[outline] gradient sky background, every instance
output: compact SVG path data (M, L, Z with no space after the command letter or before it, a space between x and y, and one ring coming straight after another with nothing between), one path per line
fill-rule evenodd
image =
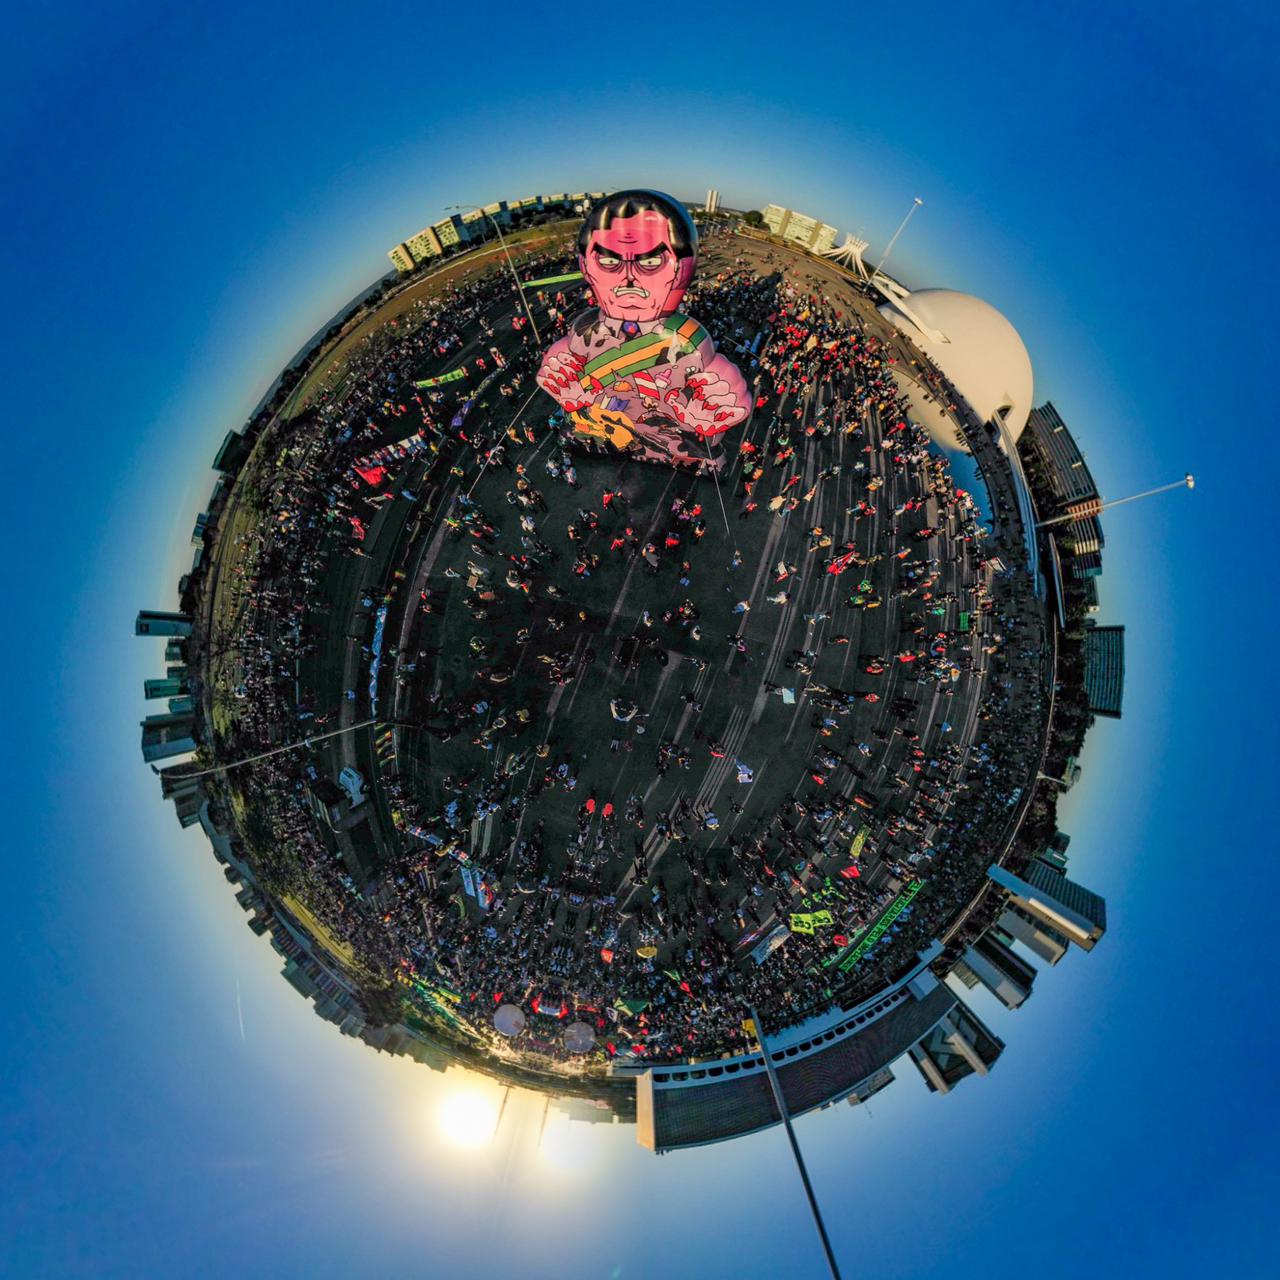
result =
M1111 497L1194 470L1200 486L1108 517L1102 620L1128 625L1126 716L1091 733L1083 781L1063 806L1074 877L1107 896L1111 931L1096 951L1042 972L1032 1001L1013 1015L976 992L972 1003L1009 1045L991 1077L932 1098L909 1065L870 1107L830 1109L797 1124L847 1275L886 1279L1027 1269L1041 1276L1274 1276L1277 1015L1271 946L1277 923L1275 596L1274 294L1277 177L1274 7L1258 4L1089 6L565 7L334 5L117 5L10 10L0 60L0 243L5 247L6 601L5 880L0 909L7 986L0 1008L0 1274L22 1276L425 1274L618 1279L821 1275L823 1265L781 1131L659 1160L635 1147L632 1129L550 1123L555 1168L520 1153L521 1107L498 1149L460 1152L440 1139L435 1113L458 1082L343 1039L288 988L268 944L252 936L201 835L180 830L137 751L143 677L162 672L162 645L130 636L137 607L171 608L216 449L311 331L387 267L385 250L456 202L641 184L696 198L714 184L730 206L795 206L883 245L915 194L926 200L893 257L907 281L975 291L1008 314L1031 350L1039 399L1054 399Z

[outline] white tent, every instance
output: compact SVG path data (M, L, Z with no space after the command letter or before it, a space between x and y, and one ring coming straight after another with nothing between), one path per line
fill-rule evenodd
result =
M564 1044L567 1051L571 1053L588 1053L594 1045L595 1037L593 1030L586 1022L574 1022L566 1028L564 1036Z
M512 1037L518 1035L524 1028L526 1024L526 1016L520 1008L511 1004L503 1004L495 1011L493 1019L495 1027L502 1036Z

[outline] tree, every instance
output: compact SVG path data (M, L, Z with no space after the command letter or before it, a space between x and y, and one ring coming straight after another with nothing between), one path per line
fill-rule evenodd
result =
M762 227L764 224L763 216L759 210L749 210L743 216L743 220L749 225L753 227Z

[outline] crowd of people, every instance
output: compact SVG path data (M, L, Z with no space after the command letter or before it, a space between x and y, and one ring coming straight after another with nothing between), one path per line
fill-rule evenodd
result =
M536 1012L514 1049L563 1059L555 1022L573 1016L597 1029L596 1057L669 1061L745 1048L744 1010L753 1003L773 1028L874 990L955 916L981 882L994 835L1008 823L1043 731L1043 636L1015 582L1000 571L977 504L909 413L893 378L891 340L858 292L777 249L748 251L720 236L685 304L745 373L756 398L751 423L723 442L729 466L717 477L654 472L582 445L530 378L540 349L510 277L496 270L421 296L361 335L303 405L271 426L270 463L255 455L235 488L243 518L227 522L208 662L219 756L379 717L395 729L394 750L377 759L377 813L349 817L381 832L375 864L315 816L314 783L354 753L347 735L272 758L239 775L244 839L270 889L297 899L352 953L351 980L433 995L496 1044L491 1015L505 1001ZM913 881L925 886L872 952L835 984L830 967ZM541 343L564 330L578 300L561 285L530 296ZM520 265L526 280L573 270L568 252L545 252ZM460 367L466 376L418 386Z

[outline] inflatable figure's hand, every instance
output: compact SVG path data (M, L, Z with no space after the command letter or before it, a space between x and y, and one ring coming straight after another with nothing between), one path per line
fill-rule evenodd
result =
M723 378L705 370L689 377L684 384L689 400L682 406L678 404L674 406L677 417L683 425L693 428L700 437L713 437L727 431L745 416L732 386Z
M538 373L537 380L540 387L551 395L567 411L572 412L584 408L592 402L582 392L580 380L581 371L585 364L585 359L566 348L558 352L553 350L547 354Z

